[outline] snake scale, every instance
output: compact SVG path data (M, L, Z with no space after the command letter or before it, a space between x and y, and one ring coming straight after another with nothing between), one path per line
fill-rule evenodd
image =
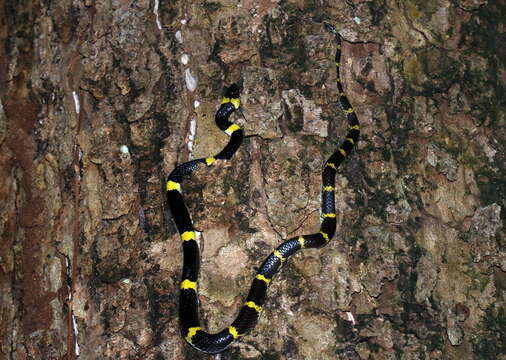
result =
M230 160L241 144L244 136L243 130L236 124L229 121L229 116L240 107L239 87L233 83L227 90L215 117L216 125L230 137L228 144L217 154L211 157L192 160L179 165L170 173L166 186L167 201L182 241L183 259L182 279L180 284L179 317L181 332L186 342L199 351L212 354L222 352L232 343L254 328L266 300L267 290L274 276L284 262L298 251L302 249L323 247L332 239L336 231L335 192L335 177L338 167L358 142L360 130L359 121L343 90L339 73L341 53L341 37L332 25L325 23L327 30L334 34L337 45L335 59L337 70L337 86L340 104L347 118L348 124L348 131L345 139L324 165L322 175L321 227L317 233L290 238L277 247L263 262L256 273L245 301L236 318L230 326L215 334L206 333L201 327L199 317L199 304L197 286L200 262L199 247L192 221L181 192L181 184L184 178L200 166L213 166L216 162Z

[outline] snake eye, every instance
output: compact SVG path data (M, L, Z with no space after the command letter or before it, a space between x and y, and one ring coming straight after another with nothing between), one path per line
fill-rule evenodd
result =
M230 85L226 91L225 97L230 98L239 98L239 92L240 92L239 88L237 84L234 83Z

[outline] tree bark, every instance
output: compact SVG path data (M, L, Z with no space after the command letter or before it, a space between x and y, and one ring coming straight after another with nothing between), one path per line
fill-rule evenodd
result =
M227 165L195 173L182 189L200 237L202 264L199 285L202 318L207 329L216 331L230 324L241 305L257 266L285 238L318 231L322 166L346 132L346 120L336 103L334 41L321 22L332 22L343 36L341 79L361 123L361 141L337 174L338 233L330 244L322 249L304 251L286 263L269 288L268 300L256 329L223 353L220 359L506 359L506 316L505 161L506 77L505 2L480 0L409 0L343 1L285 0L263 1L0 0L0 271L0 359L208 359L187 346L179 334L177 305L182 256L180 241L165 202L165 178L176 164L218 152L228 140L214 125L214 114L225 86L235 82L241 86L242 112L232 118L248 135L239 151Z

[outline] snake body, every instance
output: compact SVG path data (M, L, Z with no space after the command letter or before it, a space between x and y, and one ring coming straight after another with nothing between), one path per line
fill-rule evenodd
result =
M345 94L340 79L339 72L341 52L341 37L332 25L325 24L326 28L335 35L337 46L335 57L337 72L337 86L340 104L347 118L348 124L348 131L344 141L325 163L322 175L322 220L319 232L312 234L294 237L283 242L264 260L252 282L248 295L238 315L231 325L216 334L207 333L200 327L198 302L197 283L200 262L199 249L194 228L181 192L181 183L184 177L190 174L200 166L212 166L218 161L230 160L243 141L243 131L239 126L229 121L229 117L240 105L238 85L233 84L228 88L215 117L216 125L230 137L229 142L222 151L212 157L197 159L178 165L169 175L166 186L168 203L175 223L182 240L183 254L183 262L182 279L180 284L179 319L182 336L191 346L200 351L212 354L222 352L232 343L254 328L264 305L269 285L283 263L300 249L323 247L332 239L336 231L335 192L335 176L338 167L358 142L360 130L358 119Z

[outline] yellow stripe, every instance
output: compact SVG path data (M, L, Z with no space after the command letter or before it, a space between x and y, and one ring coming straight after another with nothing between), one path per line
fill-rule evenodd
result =
M229 333L234 337L232 338L237 339L241 336L240 335L235 327L231 326L228 327Z
M305 240L303 236L299 236L298 241L301 247L301 248L305 248Z
M221 102L221 104L231 103L234 107L236 109L238 109L240 105L240 99L238 98L232 98L224 97Z
M333 188L335 187L329 186L324 186L323 189L323 191L328 191L328 192L336 190Z
M190 327L188 330L188 331L187 335L185 339L190 343L192 343L192 338L197 332L201 330L201 327Z
M322 231L320 231L320 235L321 233L322 235L327 242L329 241L329 237L328 234Z
M197 283L193 281L191 281L187 279L186 279L182 281L180 287L182 289L192 289L196 291L197 289Z
M249 301L245 303L245 306L255 309L259 314L262 310L262 306L260 306L256 305L253 301Z
M334 163L326 163L326 166L328 166L336 170L337 170L337 168Z
M340 78L338 78L337 77L336 82L340 83L338 82L341 82Z
M345 93L344 92L340 92L339 95L341 97L345 96Z
M354 145L355 143L355 141L351 138L346 138L346 142L347 141Z
M217 160L213 157L209 157L205 159L206 164L209 166L210 166Z
M347 155L344 149L340 148L339 151L343 156L346 156Z
M263 281L267 284L269 284L271 280L271 279L266 278L265 276L261 274L257 274L255 278L259 280Z
M281 261L282 262L286 260L281 254L278 250L275 250L273 253L273 255L280 259Z
M349 109L343 111L347 114L350 114L354 112L353 108L349 108Z
M196 240L196 236L194 231L187 231L182 234L181 233L181 238L183 241Z
M229 126L225 131L226 134L230 135L237 130L241 129L240 128L238 125L234 124L233 124Z
M172 181L169 180L166 185L166 191L169 191L176 190L180 192L181 190L180 183L179 183Z
M350 126L349 129L359 130L360 128L360 126L358 125L352 125L354 126Z
M341 66L340 62L335 62L336 66L339 67Z
M323 213L322 216L324 218L336 218L336 214L334 213Z
M237 109L238 109L240 105L240 99L236 98L232 98L230 102L232 103L236 110Z

